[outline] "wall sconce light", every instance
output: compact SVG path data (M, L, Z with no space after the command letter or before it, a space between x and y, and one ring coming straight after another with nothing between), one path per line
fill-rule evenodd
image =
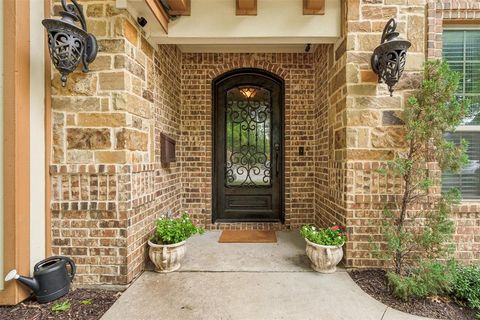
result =
M83 12L76 0L70 0L73 4L66 4L66 0L60 1L64 10L60 12L61 20L51 19L45 19L41 22L47 30L48 34L48 44L51 59L55 67L61 74L62 86L65 86L69 74L75 70L81 61L83 65L82 72L89 72L88 64L94 61L98 50L96 38L92 34L88 33ZM76 21L80 21L81 29L76 25Z
M379 83L383 82L387 84L391 97L393 93L393 88L398 82L404 70L406 59L407 51L411 44L409 41L399 38L398 39L399 33L395 31L397 26L396 20L392 18L387 23L383 31L381 42L379 46L375 48L374 52L371 59L372 70L379 76Z

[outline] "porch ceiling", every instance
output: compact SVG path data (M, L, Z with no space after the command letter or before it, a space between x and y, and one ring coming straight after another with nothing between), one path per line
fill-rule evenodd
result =
M262 45L266 51L302 52L306 43L335 43L341 35L341 0L325 0L325 15L304 15L302 1L280 0L258 0L258 13L254 16L237 16L235 2L231 0L191 0L191 16L180 16L168 23L168 34L158 21L145 0L117 0L117 8L127 8L134 18L141 16L145 17L149 23L144 27L148 41L154 44L175 44L180 45L182 50L192 52L198 49L205 51L219 50L217 45L222 45L220 51L251 51L254 44L254 50L261 51ZM228 45L232 45L231 50Z

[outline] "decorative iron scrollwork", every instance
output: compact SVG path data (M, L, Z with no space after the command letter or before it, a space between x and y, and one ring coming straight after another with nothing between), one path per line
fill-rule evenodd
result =
M262 88L255 88L256 92L254 100L252 95L248 97L244 95L241 88L233 88L227 93L226 120L226 150L225 183L226 187L260 187L271 186L271 148L270 144L271 138L271 111L270 92Z
M56 69L61 73L61 77L62 85L65 86L68 74L75 70L81 61L83 66L82 71L88 73L88 64L94 61L97 53L97 44L96 39L92 34L88 33L84 15L82 9L76 0L71 0L72 4L66 4L66 0L61 1L63 11L60 12L61 20L51 19L45 19L41 22L47 30L48 34L48 43L51 60ZM76 25L76 21L80 21L81 29Z
M379 83L383 82L387 84L391 97L393 93L393 88L398 82L404 70L406 62L407 51L411 44L409 41L398 38L399 34L396 30L397 25L396 21L392 18L387 23L383 31L381 43L374 51L371 63L373 71L379 76Z

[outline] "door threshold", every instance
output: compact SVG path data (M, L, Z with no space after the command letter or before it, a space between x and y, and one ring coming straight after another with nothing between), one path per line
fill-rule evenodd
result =
M240 223L274 223L283 225L285 223L284 222L278 219L266 220L245 219L237 219L233 220L229 219L216 219L213 223L213 224L228 223L233 223L231 224Z

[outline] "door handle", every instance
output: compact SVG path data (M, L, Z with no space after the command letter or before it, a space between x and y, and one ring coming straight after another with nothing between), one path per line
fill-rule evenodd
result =
M274 143L275 157L275 173L277 177L279 174L279 160L280 146L277 142L275 145Z

